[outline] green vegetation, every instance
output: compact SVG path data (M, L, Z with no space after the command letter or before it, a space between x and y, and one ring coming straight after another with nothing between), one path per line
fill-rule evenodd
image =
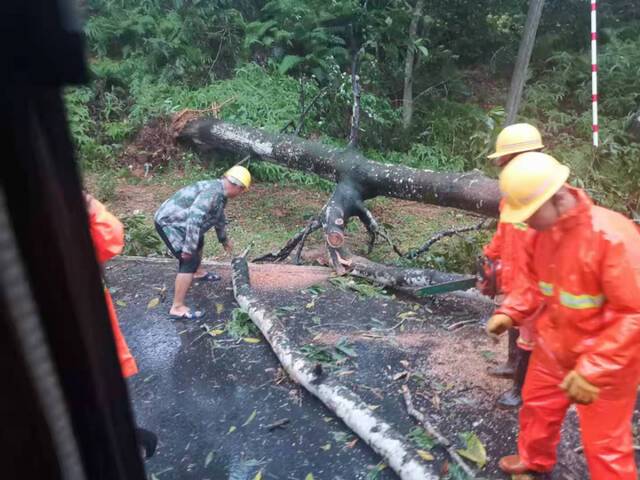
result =
M239 308L237 308L232 311L232 316L231 320L227 322L226 329L230 336L237 339L248 337L254 337L260 333L256 325L252 321L248 314Z
M407 44L414 3L400 0L382 1L211 0L87 0L86 34L92 83L67 91L66 100L73 134L84 171L94 177L97 197L108 202L116 199L118 182L156 182L179 187L194 180L218 175L237 159L219 154L203 157L174 148L156 156L157 140L140 138L142 127L161 117L162 138L170 138L166 117L186 109L210 110L217 105L220 118L277 132L299 118L302 107L321 94L307 113L299 135L338 146L346 145L351 119L353 57L359 51L362 119L359 148L371 159L429 169L455 171L477 168L496 174L485 159L504 120L503 105L528 6L526 0L500 0L489 2L463 0L427 2L413 43ZM581 0L547 1L540 27L520 117L542 128L548 149L573 167L573 182L586 188L598 201L630 214L639 214L640 144L627 130L630 119L640 108L637 86L637 66L640 62L640 17L631 2L600 1L600 116L602 145L595 154L591 146L591 116L588 6ZM486 234L471 235L471 243L455 237L435 246L418 264L466 271ZM250 167L259 181L329 192L331 184L314 176L265 163L253 162ZM402 100L407 49L417 53L413 71L414 113L408 129L402 127ZM416 217L404 219L415 224L397 233L406 248L419 246L435 228L426 220ZM303 213L276 233L266 234L263 245L286 239L303 221ZM158 247L136 232L132 252L159 251ZM140 219L128 221L139 231ZM153 179L141 177L146 168ZM206 254L218 253L212 246Z
M125 245L123 253L125 255L141 256L158 255L165 253L166 247L144 214L134 214L129 216L125 216L122 220L125 230Z

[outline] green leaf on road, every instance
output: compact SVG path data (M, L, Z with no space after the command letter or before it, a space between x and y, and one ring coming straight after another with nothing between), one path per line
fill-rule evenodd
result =
M475 433L471 432L460 434L460 436L466 443L466 448L462 449L458 449L458 453L462 456L476 463L479 468L483 468L487 460L486 450L483 444Z
M212 449L207 455L204 463L204 467L207 468L208 466L213 460L215 453Z
M246 426L253 421L256 416L257 411L255 410L253 410L253 411L250 415L242 425L242 427Z

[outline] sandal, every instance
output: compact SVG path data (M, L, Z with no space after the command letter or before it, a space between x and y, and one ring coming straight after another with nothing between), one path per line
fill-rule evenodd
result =
M197 281L205 281L216 282L221 280L221 277L217 274L213 272L207 272L206 274L200 277L195 277L194 275L194 280Z
M189 309L189 311L184 313L180 315L171 314L169 315L170 319L175 320L186 320L199 319L203 317L204 317L205 313L204 311L196 311L192 313Z

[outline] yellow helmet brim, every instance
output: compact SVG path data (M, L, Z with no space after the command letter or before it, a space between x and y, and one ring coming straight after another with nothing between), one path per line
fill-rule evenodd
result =
M520 144L516 144L497 150L493 153L486 157L490 159L495 159L503 156L508 155L519 153L524 153L529 151L538 150L544 148L544 145L540 142L524 142Z
M559 175L555 176L538 196L533 200L525 205L513 205L506 201L500 215L500 221L504 223L519 223L524 222L530 218L542 205L556 194L565 183L568 178L571 170L565 165L559 165Z

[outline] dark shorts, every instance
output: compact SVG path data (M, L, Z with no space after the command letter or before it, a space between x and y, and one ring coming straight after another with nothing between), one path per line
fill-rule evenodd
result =
M203 246L204 246L204 239L202 236L198 242L197 251L193 253L190 259L186 261L181 258L181 252L177 252L172 245L161 226L154 222L156 230L158 234L172 254L179 262L178 273L187 273L191 274L196 272L201 263Z

